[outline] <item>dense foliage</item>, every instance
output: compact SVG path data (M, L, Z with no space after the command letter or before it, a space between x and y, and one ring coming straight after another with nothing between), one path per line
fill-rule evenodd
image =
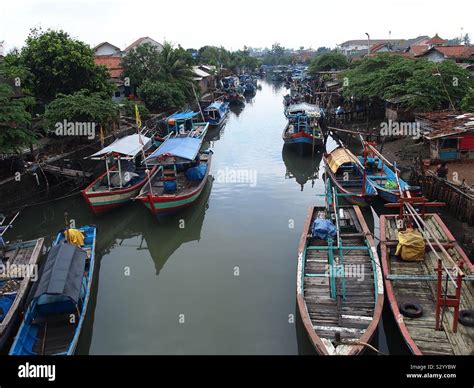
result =
M354 97L358 99L389 99L399 97L405 97L401 104L408 108L413 108L421 111L447 109L452 105L459 109L461 100L467 95L474 82L469 78L469 72L450 61L445 61L441 63L435 63L422 59L413 59L395 55L382 54L373 57L367 58L355 63L351 69L344 72L343 76L347 82L343 92L346 97Z
M308 70L310 74L314 74L317 72L321 71L340 70L348 68L348 62L346 56L340 53L333 51L328 51L322 53L314 58L311 62Z
M5 59L7 71L10 76L25 78L22 82L23 86L33 93L36 97L51 101L58 93L69 94L83 89L87 89L92 92L98 92L110 95L113 89L108 81L108 73L106 67L98 66L94 63L94 57L92 49L86 44L80 41L73 39L64 31L52 31L32 30L26 41L25 45L20 52L9 54Z
M13 88L5 84L0 84L0 152L6 154L18 152L20 148L30 145L35 139L35 134L30 130L31 116L28 112L28 99L20 99L14 98Z
M213 65L219 67L223 67L235 72L250 71L256 70L261 64L259 59L251 56L249 51L246 47L242 50L232 52L227 50L223 47L205 46L199 49L196 54L196 61L201 64Z
M157 50L154 46L147 44L143 44L132 50L126 55L122 62L124 69L123 77L128 77L132 86L136 88L138 95L142 98L149 109L156 110L164 110L181 107L194 96L193 89L193 79L194 75L192 69L193 58L190 52L180 47L174 48L170 43L165 43L162 50Z
M105 99L103 95L98 93L90 93L87 91L83 90L69 95L62 94L58 95L56 99L47 106L45 114L46 125L49 130L54 130L55 124L64 120L71 122L93 122L103 126L105 128L118 120L119 116L119 106L109 98Z
M141 85L138 90L139 94L143 99L149 109L157 111L165 111L184 106L186 102L186 96L179 85L171 82L146 80Z
M263 57L263 63L267 65L288 65L292 63L292 56L287 49L286 49L278 43L274 43L268 53Z

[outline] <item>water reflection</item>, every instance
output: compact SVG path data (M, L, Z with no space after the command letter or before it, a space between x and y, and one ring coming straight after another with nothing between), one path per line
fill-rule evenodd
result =
M143 225L141 240L137 250L148 250L155 265L155 272L157 277L167 260L182 244L193 241L199 241L201 237L201 233L206 211L209 206L209 198L212 188L214 178L210 175L203 191L198 199L193 205L174 215L169 217L159 223L153 218L147 217L148 222Z
M302 192L307 182L311 180L311 188L313 188L316 180L320 178L320 167L323 154L321 150L315 152L315 154L304 157L297 154L287 147L283 146L282 157L286 168L285 179L295 179Z
M243 111L245 107L245 104L237 103L235 104L231 104L229 107L230 111L236 115L237 116L239 116Z

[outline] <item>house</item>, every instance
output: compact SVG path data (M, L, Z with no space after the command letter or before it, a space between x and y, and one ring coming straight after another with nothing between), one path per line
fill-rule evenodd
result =
M416 114L415 121L419 126L424 139L430 142L430 158L436 160L441 160L445 161L452 160L460 160L467 159L474 160L474 113L468 113L459 115L451 112L427 112Z
M386 100L385 109L385 116L387 120L398 121L403 121L408 122L413 120L414 118L413 110L405 107L405 103L409 101L415 96L412 95L404 95L402 96Z
M94 62L98 65L103 65L108 69L110 76L110 81L115 85L115 89L113 93L112 98L114 101L119 102L128 97L131 93L130 87L124 83L122 78L123 68L121 62L123 57L131 50L145 43L152 45L159 51L163 50L163 45L148 37L142 37L135 41L123 50L116 46L108 42L102 42L93 48L94 54Z
M138 47L144 44L148 44L155 47L156 49L157 50L161 52L163 49L163 45L149 37L141 37L135 41L123 50L124 55L126 55L129 51Z
M361 40L350 40L343 43L339 45L339 48L343 54L348 55L355 51L368 50L370 43L370 46L381 44L389 43L393 45L401 44L407 41L403 39L370 39L370 41L367 39L363 39Z
M434 37L422 39L412 43L409 47L409 52L413 54L414 56L418 56L422 55L431 49L438 46L442 46L447 44L447 41L442 38L436 33Z
M448 46L434 46L418 55L415 56L419 58L424 58L432 62L442 62L446 60L450 60L456 63L470 63L474 62L474 46L454 45L450 45Z
M104 65L108 69L110 76L109 80L115 85L115 89L112 96L112 100L116 102L120 102L129 95L129 88L125 86L124 82L122 78L123 68L121 64L122 56L104 55L94 57L94 62L98 65Z
M202 69L205 68L210 68L205 66L193 66L194 80L198 82L201 94L202 96L212 90L216 89L216 79L212 72L208 72Z
M94 54L96 56L108 56L121 57L122 55L122 50L118 47L108 42L102 42L93 48Z

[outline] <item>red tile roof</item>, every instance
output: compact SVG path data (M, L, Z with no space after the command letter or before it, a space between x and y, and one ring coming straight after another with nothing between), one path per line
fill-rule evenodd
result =
M123 71L123 69L121 65L121 59L120 57L112 56L97 56L94 58L94 62L98 65L102 65L106 66L109 71L111 79L112 78L120 78L121 75Z
M410 51L414 56L418 56L424 54L429 48L428 46L423 44L424 45L413 45L410 47Z
M132 49L140 45L143 41L148 40L149 40L157 44L157 45L161 45L161 43L157 42L153 39L149 37L141 37L124 49L124 52L127 52Z
M461 58L465 59L474 57L474 47L459 45L455 45L451 46L438 46L434 47L434 49L442 53L445 57L450 58Z
M438 34L434 34L436 35L427 41L425 43L429 45L435 45L447 43L445 42L447 41L441 38L440 38Z

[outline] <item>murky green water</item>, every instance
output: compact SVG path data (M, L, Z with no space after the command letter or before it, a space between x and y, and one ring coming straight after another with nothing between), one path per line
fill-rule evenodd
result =
M53 234L64 225L64 211L79 225L92 223L98 226L97 263L92 296L78 350L80 354L314 354L298 319L296 311L296 253L300 234L309 205L325 203L318 195L325 191L319 168L321 154L305 160L283 150L281 135L285 122L282 103L283 88L262 81L262 90L242 109L234 109L223 129L209 134L214 155L211 170L214 179L195 205L159 224L142 205L135 203L104 216L94 217L80 197L25 210L17 221L14 233L24 239ZM239 177L249 178L247 182L234 182ZM368 224L374 223L369 209Z

